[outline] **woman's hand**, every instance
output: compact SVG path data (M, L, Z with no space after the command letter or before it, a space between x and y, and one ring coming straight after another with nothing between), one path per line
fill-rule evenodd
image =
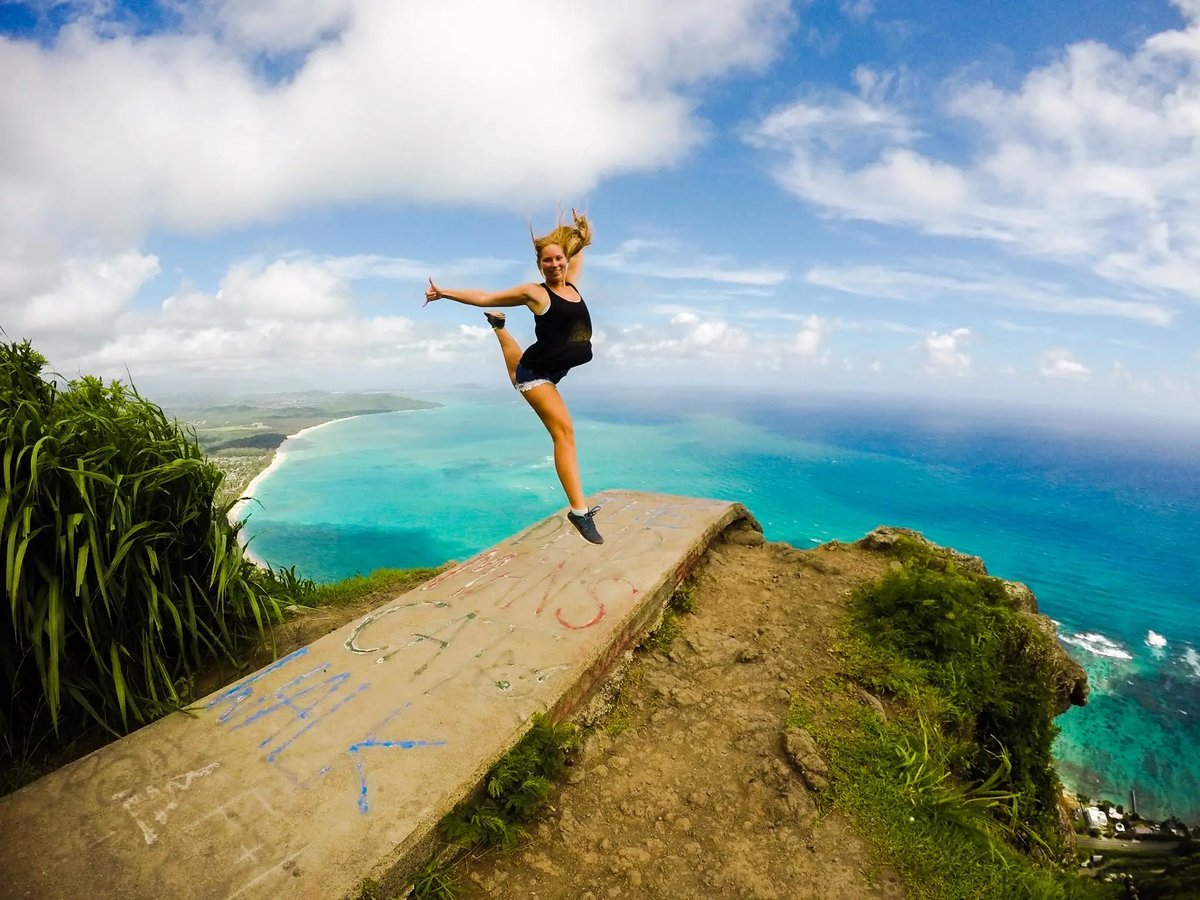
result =
M426 298L424 306L433 301L440 299L443 295L433 282L431 276L429 279L429 286L424 293Z
M583 247L591 243L591 226L585 214L581 214L577 209L572 208L572 216L575 229L579 235Z

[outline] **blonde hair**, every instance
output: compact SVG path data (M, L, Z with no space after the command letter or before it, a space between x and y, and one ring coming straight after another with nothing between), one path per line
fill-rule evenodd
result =
M572 225L563 224L561 212L556 227L549 233L540 237L535 235L530 223L530 233L535 249L536 256L539 262L544 249L551 244L560 245L568 261L592 242L591 227L586 215L572 210Z

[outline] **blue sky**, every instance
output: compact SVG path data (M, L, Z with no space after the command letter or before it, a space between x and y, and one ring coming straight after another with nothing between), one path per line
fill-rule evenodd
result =
M504 383L495 344L478 311L445 301L421 308L425 277L445 286L498 288L536 277L526 221L548 231L558 206L587 206L597 230L581 286L597 326L595 362L574 377L620 389L687 382L896 394L1200 417L1200 0L1067 0L999 3L940 0L649 0L564 4L533 0L218 0L0 3L0 222L0 324L11 339L30 338L60 373L131 377L145 390L422 389L457 383ZM516 312L513 333L530 340L532 320Z

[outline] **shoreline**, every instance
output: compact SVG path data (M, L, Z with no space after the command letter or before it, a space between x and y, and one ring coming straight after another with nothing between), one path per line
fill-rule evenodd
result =
M1093 806L1102 802L1131 809L1131 792L1137 791L1139 815L1144 821L1159 822L1171 819L1183 822L1200 834L1200 799L1195 786L1177 782L1172 786L1157 783L1158 779L1144 764L1132 765L1125 758L1111 757L1104 763L1085 759L1085 730L1071 734L1073 753L1055 754L1055 769L1063 788L1072 798L1087 797ZM1074 631L1065 628L1063 622L1053 618L1059 645L1083 666L1091 685L1097 686L1094 696L1112 695L1123 698L1122 687L1132 683L1131 678L1152 678L1169 667L1189 666L1198 677L1200 673L1192 664L1196 652L1187 637L1166 639L1159 631L1143 626L1145 637L1139 642L1136 636L1111 635L1085 625L1074 625ZM1129 720L1121 709L1114 713L1111 708L1102 714L1109 734L1137 733L1136 726L1148 720L1138 717ZM1187 728L1187 710L1179 709L1175 729ZM1082 715L1086 707L1063 715Z
M1127 810L1127 814L1132 815L1132 788L1123 799L1115 799L1107 794L1093 794L1066 780L1058 767L1058 760L1055 756L1055 768L1064 796L1074 803L1083 805L1080 798L1087 798L1089 805L1098 806L1106 803L1114 808L1119 806ZM1200 831L1200 817L1193 820L1190 814L1182 814L1177 810L1161 815L1152 815L1142 812L1137 812L1137 818L1145 822L1158 823L1170 820L1175 820L1183 823L1190 829Z
M345 416L307 427L287 436L273 452L271 461L266 468L255 476L246 487L238 501L230 510L229 518L232 523L236 523L238 513L254 499L254 491L266 477L274 471L286 458L287 454L282 451L287 442L333 424L361 417L362 416Z
M236 503L230 509L226 519L234 526L248 522L248 515L243 519L243 511L255 501L254 492L268 476L284 463L288 455L282 449L290 441L335 424L370 415L392 414L418 411L428 407L419 407L412 409L401 409L376 412L367 412L335 418L305 427L287 436L272 453L271 462L249 482ZM249 550L249 539L242 527L237 535L244 557L258 567L269 570L271 565Z
M303 428L293 434L287 435L273 453L270 463L249 482L238 501L230 508L227 518L232 525L248 522L248 515L243 519L243 511L255 501L254 493L266 477L283 464L287 457L282 448L292 439L299 438L317 430L338 423L361 417L361 415L346 416L333 419ZM244 557L258 567L270 570L269 564L253 553L249 546L250 539L245 535L244 528L238 531L238 540L241 545ZM398 410L392 412L402 412L408 410Z

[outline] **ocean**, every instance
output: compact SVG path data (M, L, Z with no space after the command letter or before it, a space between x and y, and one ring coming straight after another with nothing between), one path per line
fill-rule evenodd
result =
M1139 813L1158 818L1170 813L1200 824L1200 451L1200 435L1150 422L1106 421L1045 412L908 404L899 401L670 390L648 392L577 390L563 384L575 421L584 486L590 492L616 488L730 499L745 504L763 525L766 537L803 548L834 539L852 542L880 524L915 528L933 541L983 558L992 574L1027 583L1058 628L1063 645L1088 670L1091 701L1060 716L1056 754L1063 783L1074 790L1124 803L1136 787ZM563 507L547 436L526 404L512 392L467 391L426 397L444 403L443 408L357 417L312 429L285 442L272 469L252 488L256 501L243 510L254 556L324 582L383 567L431 566L464 559Z

